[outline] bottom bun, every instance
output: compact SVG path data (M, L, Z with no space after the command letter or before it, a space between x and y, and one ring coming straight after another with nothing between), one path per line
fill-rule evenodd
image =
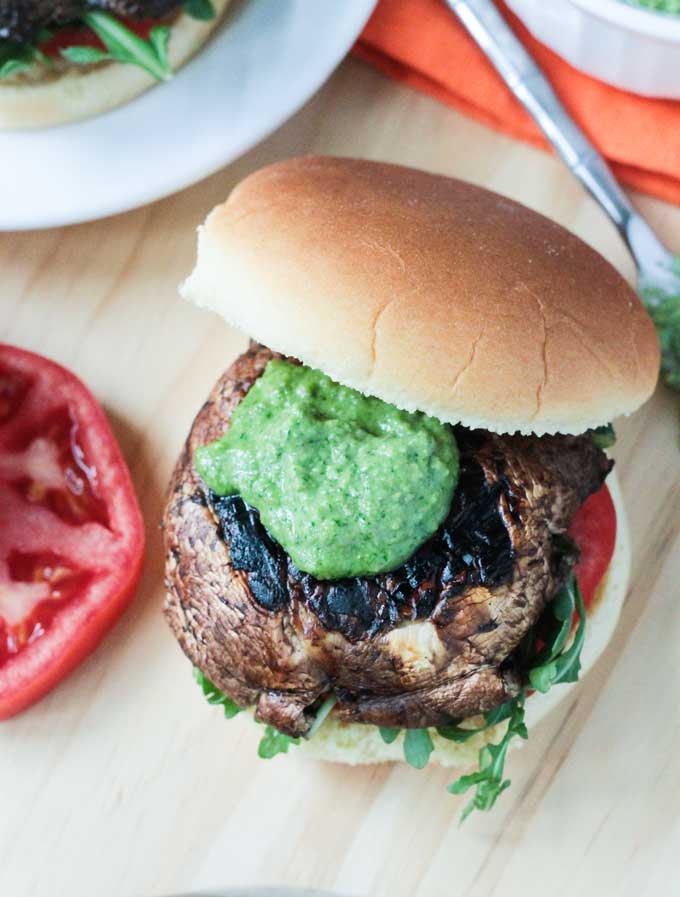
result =
M158 83L152 76L136 65L111 62L102 65L82 68L75 66L69 66L63 74L39 80L22 79L7 83L0 82L0 129L14 129L52 126L97 115L130 101ZM175 71L191 57L206 41L218 24L230 0L212 0L217 15L211 20L199 20L182 13L172 26L168 51L169 64Z
M630 539L620 488L616 476L612 473L607 482L616 510L617 534L615 547L610 566L598 589L591 609L588 614L586 637L581 656L581 680L593 666L608 644L616 627L627 591L630 569ZM403 733L391 744L384 743L376 726L342 722L329 718L310 741L301 740L298 750L305 755L317 759L353 765L403 761ZM508 723L502 723L477 734L462 744L446 740L437 734L435 730L429 730L435 747L430 760L447 767L469 768L477 763L479 750L487 743L496 743L501 737ZM554 686L545 696L535 692L527 699L525 720L530 731L549 713L571 693L578 683ZM467 721L462 725L473 727L481 722L480 718ZM511 741L511 747L517 747L525 742L516 738Z

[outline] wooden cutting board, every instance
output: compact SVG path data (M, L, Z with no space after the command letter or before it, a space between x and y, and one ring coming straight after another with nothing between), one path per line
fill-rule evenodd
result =
M228 722L204 702L162 618L162 555L158 525L166 482L191 420L218 375L247 342L218 320L181 302L175 287L193 265L196 224L246 173L272 160L307 152L355 155L400 162L469 179L521 200L577 232L632 278L632 263L606 218L553 158L489 131L433 101L383 79L355 61L347 61L315 99L280 131L236 164L176 197L103 222L43 232L0 236L1 338L48 355L77 371L100 397L128 458L147 521L149 550L143 581L135 604L94 656L51 696L18 719L0 724L0 896L13 897L140 897L243 885L294 885L383 897L489 897L493 895L595 897L668 897L680 893L680 400L662 389L636 417L618 422L617 463L631 522L635 568L620 627L608 651L585 682L508 763L513 784L491 815L476 815L459 829L460 800L445 793L452 774L433 768L420 772L404 767L349 768L302 761L293 754L262 762L256 757L257 731L245 718ZM680 209L638 196L635 200L668 244L680 251Z

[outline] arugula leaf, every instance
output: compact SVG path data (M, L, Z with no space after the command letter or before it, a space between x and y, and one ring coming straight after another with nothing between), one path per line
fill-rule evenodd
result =
M531 686L540 692L547 692L554 684L577 681L580 670L580 656L585 637L586 615L582 596L574 573L546 611L553 617L552 625L545 631L546 645L534 659L526 677ZM510 780L504 778L504 765L508 749L513 738L528 739L528 734L524 719L528 684L524 685L516 697L485 714L485 729L508 719L508 727L498 744L486 744L478 753L479 771L461 777L448 787L450 793L461 794L474 787L476 793L463 810L461 823L476 809L486 811L492 808L500 794L510 786ZM439 734L444 734L441 729L452 731L454 741L467 730L452 726L438 728ZM579 621L571 644L566 647L572 628L574 610L578 613ZM545 634L541 628L541 638Z
M514 711L515 703L515 699L511 699L498 707L490 711L485 714L485 728L497 725L499 723L511 717Z
M34 46L30 44L17 44L13 42L5 40L0 40L0 80L6 79L16 74L29 68L37 62L44 59L43 54Z
M87 46L74 45L60 50L61 55L73 64L82 65L89 65L112 59L111 54L98 48Z
M399 735L401 730L399 728L383 727L379 727L379 732L382 739L384 743L389 744L393 743Z
M9 59L0 65L0 79L5 79L31 67L34 60L15 58L13 59Z
M168 46L171 32L169 26L154 26L149 33L149 42L156 52L159 59L164 61L164 63L171 72L171 68L168 59Z
M311 739L319 730L337 702L337 695L331 695L323 701L317 713L314 721L306 735L307 740Z
M141 38L110 14L101 10L84 13L83 22L91 28L104 44L109 58L121 63L138 65L159 81L169 80L172 76L172 71L167 54L167 49L170 32L168 26L157 26L152 29L147 42ZM64 50L62 54L69 58L68 52ZM71 48L80 51L86 48ZM78 59L70 59L77 63Z
M457 722L449 724L435 727L437 732L442 738L458 743L464 743L476 734L484 730L486 726L479 728L461 728Z
M227 719L233 718L240 712L242 708L218 689L197 667L193 667L193 674L195 681L199 684L208 702L213 705L222 705L224 714Z
M270 759L280 753L287 753L291 745L298 745L301 739L285 735L270 725L266 725L265 733L260 742L258 748L258 754L261 759Z
M572 575L553 603L553 612L561 625L547 656L542 652L537 664L529 671L528 677L531 684L538 691L546 693L552 685L562 682L577 682L580 671L580 655L585 637L586 615L582 596L576 578ZM571 645L563 651L564 646L571 630L574 609L575 607L580 619Z
M532 668L528 674L531 685L537 690L543 693L548 691L557 673L556 659L562 650L571 631L576 598L570 581L555 598L552 607L553 620L551 629L546 635L546 647L534 658Z
M406 729L404 740L404 758L408 764L417 769L423 769L427 764L434 747L429 731L426 729Z
M464 809L461 818L461 824L474 809L487 811L491 809L502 792L510 786L510 780L504 778L504 765L509 745L514 737L529 738L524 719L524 703L527 691L523 688L519 695L511 702L512 706L508 727L500 742L496 744L487 744L479 751L479 771L463 776L447 787L451 794L463 794L473 786L476 793Z
M588 431L588 434L597 447L603 450L609 448L615 444L616 440L616 434L613 426L610 422L609 424L594 428Z
M208 21L214 19L216 15L215 9L211 0L185 0L183 7L185 13L194 18L200 20Z

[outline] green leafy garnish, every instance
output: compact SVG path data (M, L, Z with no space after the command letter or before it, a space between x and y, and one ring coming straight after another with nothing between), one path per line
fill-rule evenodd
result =
M185 13L196 19L206 21L213 20L216 16L216 12L211 0L185 0L183 7Z
M545 642L543 649L534 659L526 677L532 687L545 694L555 684L577 681L580 670L580 657L585 635L586 618L584 602L576 578L573 574L548 608L551 617L546 628L540 626L541 637ZM524 684L516 697L485 715L485 729L508 718L508 728L498 744L487 744L479 752L479 768L477 772L463 776L449 786L449 792L460 795L473 786L476 793L463 810L461 822L475 809L486 811L491 809L502 792L510 786L510 780L504 778L504 763L510 743L515 736L527 740L528 734L524 720L524 710L528 685ZM566 647L572 627L574 609L578 613L579 621L572 642Z
M93 30L105 46L105 51L83 46L68 47L61 51L63 56L75 64L89 64L106 60L111 60L126 64L133 64L142 68L159 81L169 80L173 75L167 53L170 30L167 26L156 26L151 29L148 41L144 40L110 14L102 11L84 13L83 22Z
M384 743L389 744L393 743L399 735L401 730L399 728L385 727L379 727L379 732L382 739Z
M85 46L70 46L72 47L63 48L60 52L62 56L72 63L79 65L89 65L112 59L111 54L105 51L95 47Z
M580 673L580 656L585 637L586 615L582 597L576 578L572 576L553 602L551 608L554 617L559 625L554 633L553 640L549 648L544 648L536 659L528 674L529 682L537 690L545 694L555 684L577 681ZM575 608L578 613L579 621L573 640L568 648L564 648L570 633Z
M309 740L316 734L323 724L337 702L337 695L331 695L323 701L316 714L315 719L305 737Z
M616 441L616 434L612 423L595 428L588 431L588 434L597 447L604 450L613 446Z
M199 684L209 704L222 706L226 718L231 719L240 712L242 708L217 688L197 667L193 667L193 674L195 681Z
M487 811L491 809L502 792L510 786L510 780L504 778L504 765L509 745L514 737L529 738L524 719L524 705L527 690L523 687L519 694L510 702L512 706L508 727L500 742L486 745L479 751L479 768L477 772L462 776L448 787L448 791L453 794L461 794L474 787L475 793L462 812L461 823L465 820L474 809Z
M28 44L19 44L9 41L0 40L0 80L9 78L29 68L37 63L48 63L47 57L35 46Z
M436 727L436 732L442 737L448 740L458 743L464 743L476 734L484 730L486 725L480 728L463 728L457 722Z
M430 756L434 749L434 745L430 735L428 729L406 729L404 740L404 758L408 764L417 769L422 769L427 765Z
M510 699L510 700L485 714L485 728L497 725L499 723L511 717L514 711L514 699Z
M280 753L287 753L291 745L298 745L300 742L300 738L296 738L283 734L273 727L267 724L265 733L260 742L258 748L258 754L261 759L270 759Z

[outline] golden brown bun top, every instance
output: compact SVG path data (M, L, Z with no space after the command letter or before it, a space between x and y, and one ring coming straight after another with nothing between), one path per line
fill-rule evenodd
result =
M227 321L269 347L323 370L336 380L409 410L420 409L445 421L502 432L578 433L636 409L653 391L658 374L659 350L654 327L635 293L607 260L561 226L513 201L467 183L398 166L349 159L301 158L272 165L246 178L209 217L199 234L198 263L182 290L186 297L221 314Z

